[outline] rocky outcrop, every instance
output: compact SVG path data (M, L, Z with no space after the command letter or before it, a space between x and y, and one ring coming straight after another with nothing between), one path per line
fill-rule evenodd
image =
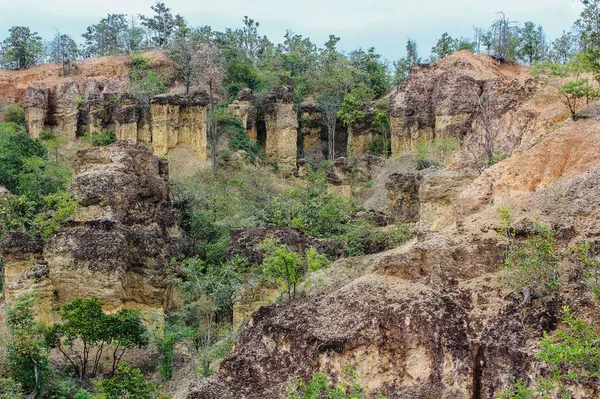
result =
M247 131L248 138L254 142L258 142L258 137L256 121L256 108L253 103L255 99L251 90L246 88L241 90L237 95L237 99L228 105L228 109L231 114L240 121Z
M178 145L188 145L202 161L206 161L207 145L206 116L206 106L210 100L205 92L196 92L188 96L172 95L163 95L157 96L152 99L150 112L152 121L152 141L155 153L163 155L167 154L169 150L174 148Z
M536 88L533 79L527 73L525 67L515 64L502 62L485 55L474 55L465 50L443 59L437 64L417 66L391 97L391 137L392 153L397 156L413 151L417 142L422 139L431 140L438 138L454 138L461 141L468 141L473 152L483 145L481 138L487 130L497 149L510 154L519 144L520 135L510 140L502 140L509 135L515 135L514 129L516 121L525 118L528 111L523 110L518 113L510 113L516 108L533 97Z
M9 236L2 246L3 256L5 260L7 300L12 300L23 293L33 291L40 293L49 309L56 309L62 304L79 297L97 296L106 310L113 311L124 307L162 310L169 302L167 276L166 272L171 258L181 252L185 241L177 225L178 218L170 203L167 164L143 147L123 140L106 147L97 147L79 152L75 164L76 177L70 190L79 204L72 220L45 243L18 234Z
M326 159L327 155L327 135L326 128L323 123L323 117L318 105L314 100L310 99L303 102L300 107L299 129L300 131L300 152L305 160L312 164L317 165Z
M408 173L395 173L390 176L386 186L388 191L387 200L387 207L389 215L396 220L404 222L415 222L419 220L420 203L419 190L422 178L422 174L418 172L410 172Z
M264 117L266 132L265 153L267 162L276 163L284 174L291 174L296 170L297 150L298 121L295 106L293 89L290 87L281 87L273 90L264 100Z

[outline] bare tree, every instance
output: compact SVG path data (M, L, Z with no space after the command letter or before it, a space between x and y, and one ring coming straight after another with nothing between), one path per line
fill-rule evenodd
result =
M324 122L327 128L328 136L328 153L331 160L335 159L335 142L336 134L337 116L341 106L341 102L339 97L334 95L324 95L319 100L319 107L321 111Z
M200 43L192 58L191 67L195 79L208 85L209 101L209 107L207 115L207 139L211 148L211 157L213 169L216 166L217 147L220 134L215 113L215 93L221 81L224 69L222 63L219 49L211 43Z

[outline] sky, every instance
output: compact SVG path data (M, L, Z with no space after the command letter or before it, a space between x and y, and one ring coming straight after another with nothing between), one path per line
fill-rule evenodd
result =
M510 20L522 23L530 20L543 26L549 39L554 39L571 27L583 8L578 0L380 0L373 2L362 0L222 0L212 1L164 0L174 13L182 14L191 26L210 25L216 30L241 27L244 14L260 22L259 34L268 36L270 40L277 43L281 41L287 28L310 39L319 46L323 45L331 33L341 37L339 48L347 52L360 47L366 49L373 46L391 62L404 55L407 37L416 39L421 57L428 57L431 48L442 33L447 32L453 37L473 37L473 26L488 27L500 11L504 12ZM45 39L51 39L56 29L71 35L78 43L87 26L96 23L108 13L122 13L130 15L151 14L150 6L155 0L0 0L0 39L6 37L11 26L24 25L39 33Z

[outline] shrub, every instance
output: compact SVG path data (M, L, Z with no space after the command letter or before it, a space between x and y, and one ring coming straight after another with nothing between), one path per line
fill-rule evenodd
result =
M296 298L296 290L299 283L304 279L306 272L311 271L315 271L328 266L330 262L325 255L320 254L313 248L307 250L304 256L291 250L285 245L280 244L277 240L267 239L260 244L266 255L262 265L262 272L265 278L273 280L279 286L287 292L288 302Z
M80 299L79 298L61 306L61 322L53 324L48 330L46 337L46 342L49 347L58 349L73 368L79 379L84 380L90 375L95 375L98 370L99 362L104 349L112 344L112 373L114 373L117 365L127 349L146 346L148 342L146 335L146 329L142 323L138 312L124 309L113 315L108 315L104 313L97 298Z
M425 139L420 140L416 145L415 160L415 165L418 170L422 170L431 167L440 167L446 164L456 150L460 147L458 141L453 138L439 138L433 141Z
M106 397L106 399L121 399L125 398L138 399L153 399L155 390L151 383L145 381L143 374L139 369L132 369L127 363L119 363L115 375L111 379L103 380L98 384L100 390Z
M95 147L102 146L106 146L111 144L117 141L116 135L114 131L105 131L97 133L92 133L84 137Z
M341 196L330 194L327 190L327 184L324 170L317 172L309 169L305 188L294 188L286 191L274 198L266 214L268 223L278 226L296 228L306 234L316 237L329 237L344 233L344 227L350 220L355 211L353 204Z
M26 124L25 117L25 113L23 109L20 105L16 104L8 105L4 113L4 121L7 123L14 123L23 126Z
M376 253L394 248L412 238L413 234L407 225L403 224L395 225L387 230L376 230L367 220L358 220L348 226L347 231L343 234L337 237L336 240L339 244L345 247L348 256L359 256Z
M587 241L584 241L577 244L574 249L578 259L582 265L586 284L591 291L596 301L600 301L600 259L594 244Z
M25 397L21 384L17 382L11 378L0 378L0 399L21 399Z
M559 284L559 280L558 259L556 253L556 238L552 230L548 226L535 222L533 233L526 238L524 242L519 242L514 238L509 238L509 242L505 264L505 278L512 289L516 291L527 290L532 290L536 293L542 294L550 290L556 289ZM513 229L510 226L507 230Z
M309 381L305 381L300 378L296 378L292 384L288 388L288 397L292 399L367 399L366 389L356 382L358 376L355 370L349 367L344 367L344 378L350 382L341 382L336 385L330 383L328 375L323 372L318 372L314 373ZM377 393L377 398L382 399L386 399L381 393Z

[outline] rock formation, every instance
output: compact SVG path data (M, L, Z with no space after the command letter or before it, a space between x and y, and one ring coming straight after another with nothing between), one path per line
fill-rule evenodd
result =
M533 97L535 86L533 79L527 73L525 67L510 63L504 63L484 55L476 56L466 51L462 51L445 58L436 64L415 67L409 76L391 97L391 136L392 154L401 155L414 150L417 142L422 139L431 140L438 138L454 138L465 142L471 138L470 146L482 145L483 132L487 130L496 144L496 148L507 153L513 153L515 142L510 136L515 134L514 124L523 119L532 120L536 116L521 106L518 116L511 112Z
M392 106L394 151L397 155L410 151L420 138L454 137L480 146L486 130L479 118L477 98L485 97L484 108L491 116L494 145L511 157L477 173L461 162L450 163L450 170L415 171L409 156L390 161L374 184L387 185L381 207L394 212L398 220L417 222L417 237L400 247L380 254L341 260L314 278L322 285L307 290L308 297L291 303L268 305L258 310L247 323L231 355L222 362L218 374L191 384L189 399L284 398L287 387L296 376L307 379L316 371L326 371L335 382L343 377L342 369L350 364L357 369L359 381L373 398L378 390L388 398L451 399L492 398L516 378L528 380L544 373L535 355L543 332L556 330L563 300L584 314L598 312L568 261L562 295L539 297L524 311L520 294L511 292L501 278L505 249L497 214L499 206L510 207L519 237L537 220L551 225L557 234L559 248L565 251L581 238L598 241L600 157L600 122L595 118L569 121L563 105L536 102L535 87L522 67L460 52L430 67L419 67L395 93ZM576 397L595 397L589 392Z
M10 302L23 293L34 291L38 293L48 318L62 304L79 297L97 296L106 310L113 311L124 307L162 310L169 302L166 270L171 258L182 251L184 240L177 224L178 218L170 203L167 164L143 147L123 140L106 147L98 147L78 152L75 164L76 176L70 189L78 203L76 214L69 223L46 242L19 234L10 234L2 244L2 254L5 260L6 282L6 299Z

